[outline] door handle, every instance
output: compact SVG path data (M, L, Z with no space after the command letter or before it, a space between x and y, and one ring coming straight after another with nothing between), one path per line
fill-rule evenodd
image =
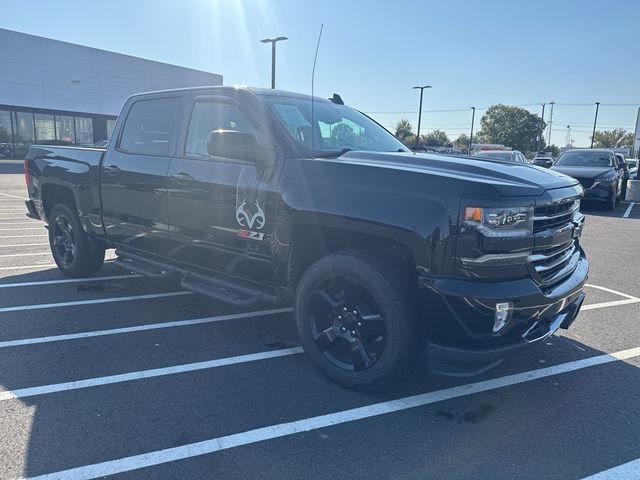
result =
M178 183L185 183L193 181L194 179L190 174L182 172L174 174L170 176L172 180L176 181Z
M102 167L104 168L105 173L112 175L120 172L122 170L116 165L110 165Z

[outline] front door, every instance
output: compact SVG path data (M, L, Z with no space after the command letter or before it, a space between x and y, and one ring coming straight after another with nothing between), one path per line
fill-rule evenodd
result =
M116 145L108 150L101 167L101 190L104 222L108 236L118 247L131 250L138 250L166 257L167 248L168 220L167 194L168 188L168 172L174 147L182 101L182 97L163 97L135 101L129 109Z
M255 134L257 126L250 118L249 114L233 99L217 96L196 97L190 113L183 144L178 146L178 152L170 166L168 203L170 228L169 232L170 254L175 261L257 283L271 283L273 279L271 244L274 220L268 197L271 169L220 157L210 156L207 151L207 139L210 132L221 129Z

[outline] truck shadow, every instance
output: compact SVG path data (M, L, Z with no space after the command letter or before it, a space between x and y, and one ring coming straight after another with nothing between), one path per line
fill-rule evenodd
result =
M242 409L266 413L270 410L269 401L296 404L304 403L305 396L324 391L332 401L326 407L328 412L342 410L345 404L359 406L458 386L601 355L606 353L576 341L552 337L546 343L507 360L492 371L474 378L451 378L429 375L422 357L404 382L376 393L357 392L340 387L323 378L305 361L299 369L266 367L261 374L271 390L263 393L247 384L237 391L238 405L221 404L216 385L197 384L190 387L197 397L184 396L169 387L178 375L171 375L162 379L129 382L125 388L113 390L115 397L105 398L100 386L69 393L39 395L18 399L0 401L1 458L5 459L2 474L10 477L33 476L122 457L123 445L130 445L124 456L142 453L153 443L153 451L175 446L166 442L177 419L188 426L192 411L211 410L212 419L221 408L233 410L233 417L243 416ZM607 364L415 408L410 411L412 431L407 424L407 435L393 435L394 452L406 452L414 460L419 451L423 469L443 458L465 459L459 466L465 474L479 473L493 465L497 469L505 455L528 473L518 478L540 478L553 472L536 469L558 464L571 465L570 474L558 474L564 478L578 478L640 457L640 441L633 441L640 429L640 418L632 402L622 401L640 397L640 367L618 361ZM39 377L56 359L56 349L44 361L27 346L9 347L25 351L19 364L9 365L3 359L4 348L0 348L0 390L12 390L34 386L16 383L31 371ZM388 434L373 421L366 426L371 442L389 442ZM11 282L41 281L43 272L10 276ZM501 454L479 457L468 453L494 444ZM204 440L187 434L178 435L182 444ZM164 401L151 401L151 397L172 391L172 397ZM98 364L104 359L92 357L91 349L85 352L86 361ZM161 432L156 443L140 432ZM356 451L342 450L337 455L345 461ZM600 435L603 431L612 432L603 448ZM385 458L372 458L372 469ZM111 375L108 366L100 370L102 375ZM238 340L229 334L225 341L231 343ZM591 430L585 434L585 418ZM318 415L318 411L309 411L306 416ZM594 374L597 381L584 381ZM299 418L281 418L282 423ZM403 475L402 467L398 467L398 477ZM212 431L209 439L221 433ZM251 368L262 368L258 361ZM416 433L424 437L416 442ZM393 460L402 465L401 457ZM6 340L0 330L0 341ZM247 400L247 390L253 392ZM225 335L221 328L216 334Z

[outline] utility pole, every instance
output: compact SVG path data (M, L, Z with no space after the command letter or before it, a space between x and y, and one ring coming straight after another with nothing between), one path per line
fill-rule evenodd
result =
M415 146L418 146L420 141L421 116L422 112L423 90L427 88L433 88L429 85L424 85L426 86L414 86L413 89L420 89L419 113L417 132Z
M591 144L590 148L593 148L594 140L596 129L598 114L600 102L595 102L596 107L594 120L593 131L591 139Z
M555 103L556 102L552 101L550 103L551 106L549 124L548 141L547 143L549 147L551 144L552 127L553 115L553 111Z
M543 132L544 128L543 129L544 121L545 103L542 103L542 111L541 116L540 131L538 136L537 139L536 149L536 153L540 153L540 147L543 136Z
M472 115L471 130L470 134L469 143L468 154L471 155L471 151L473 139L474 121L475 117L475 113L476 107L470 107L472 110Z
M565 145L567 146L571 146L571 126L569 125L567 125L567 129Z
M283 36L279 36L281 37L262 39L261 42L264 43L272 43L272 61L271 84L271 88L275 90L275 75L276 53L276 43L279 41L288 40L288 38Z

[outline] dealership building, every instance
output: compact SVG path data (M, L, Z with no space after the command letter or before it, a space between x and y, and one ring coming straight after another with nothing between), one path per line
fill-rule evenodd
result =
M171 88L207 85L222 85L222 75L177 66L8 30L0 29L0 158L23 158L32 143L90 145L109 139L118 114L127 97L133 93Z

